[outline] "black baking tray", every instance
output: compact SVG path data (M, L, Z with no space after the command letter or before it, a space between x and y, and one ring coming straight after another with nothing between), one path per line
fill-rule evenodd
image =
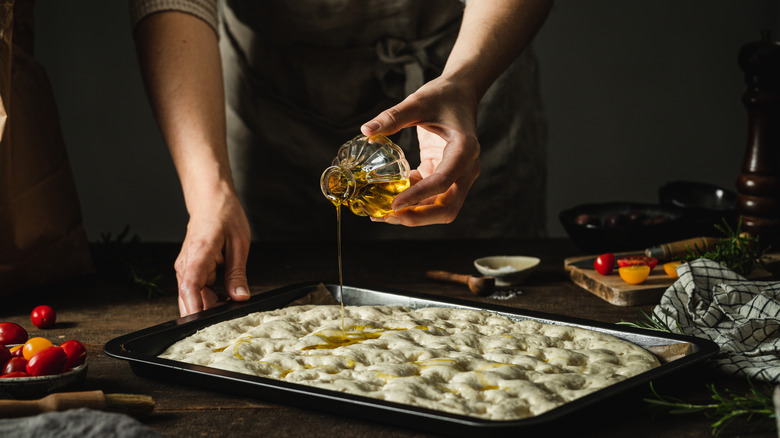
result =
M343 299L344 305L401 305L413 308L440 306L492 311L516 320L530 319L545 323L574 326L607 333L646 348L689 343L688 354L648 371L615 384L536 416L524 419L503 421L481 419L276 380L158 358L168 346L210 325L254 312L280 308L316 289L320 283L307 283L288 286L253 296L249 301L232 303L115 338L105 345L104 350L108 356L128 361L134 373L146 377L185 384L320 411L450 436L474 436L474 432L498 435L516 434L529 427L542 425L614 397L636 387L704 361L718 353L718 346L709 340L514 308L405 291L343 285ZM335 284L324 284L334 298L338 298L339 286Z

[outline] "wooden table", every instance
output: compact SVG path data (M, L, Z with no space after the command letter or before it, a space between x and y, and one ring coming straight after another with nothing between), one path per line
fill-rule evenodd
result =
M138 249L139 260L167 277L162 283L172 294L152 299L126 285L120 277L108 278L98 275L61 285L31 291L0 307L0 320L17 322L27 328L31 336L44 336L58 342L76 338L87 344L89 368L85 390L100 389L108 393L136 393L151 395L156 403L155 413L142 421L165 436L197 437L244 436L293 437L320 436L385 438L390 437L429 436L412 430L290 407L136 376L126 362L106 357L101 348L112 338L179 317L172 266L178 250L177 244L144 243ZM383 246L347 242L344 246L344 282L436 294L606 322L637 321L639 314L637 308L613 306L573 284L564 273L563 258L581 254L568 239L512 241L455 241L420 243L393 242ZM571 430L584 437L709 437L712 420L698 415L673 415L655 412L642 399L650 396L649 388L640 388L575 414L564 424L552 424L543 432L557 436ZM255 294L289 284L312 280L330 282L337 279L336 250L335 241L319 244L263 244L252 247L248 268L250 284ZM521 288L522 293L505 301L476 297L463 285L439 283L426 279L425 271L437 269L476 274L472 261L477 257L502 254L534 255L542 259L541 266ZM702 402L710 399L706 384L714 383L720 391L726 387L743 393L747 388L746 381L717 374L706 366L698 366L653 383L660 394L679 397L691 402ZM59 312L56 327L45 331L34 328L30 322L29 314L34 305L50 304ZM767 424L748 434L750 424L726 432L724 436L777 436ZM642 306L647 312L653 306Z

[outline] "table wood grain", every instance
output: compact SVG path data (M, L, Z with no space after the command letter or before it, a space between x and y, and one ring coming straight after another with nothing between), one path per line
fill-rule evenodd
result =
M142 421L164 436L177 437L263 436L267 437L336 436L341 438L370 436L376 438L432 436L397 425L389 425L265 402L260 398L248 398L136 376L126 362L108 357L103 352L103 345L115 337L178 318L173 262L178 251L178 245L166 243L140 243L136 257L147 267L166 276L161 283L170 294L153 299L130 287L121 277L96 274L66 283L28 290L3 303L0 309L0 320L18 322L33 336L46 336L55 343L76 338L87 345L89 368L84 390L100 389L108 393L133 393L150 395L156 402L155 413ZM652 306L614 306L574 284L564 271L564 258L581 255L568 239L409 242L395 241L388 243L344 242L344 282L428 293L612 323L638 320L639 308L648 311ZM572 415L568 421L545 425L539 432L549 436L570 436L574 430L579 437L710 437L712 420L698 415L673 415L654 412L642 399L651 395L648 387L636 389ZM308 281L336 282L337 278L336 245L334 241L318 243L266 243L253 245L247 269L252 293L257 294L290 284ZM476 275L473 259L491 255L529 255L541 258L541 265L511 299L501 300L474 296L465 285L440 283L426 279L427 270L443 270ZM695 402L707 401L710 395L705 385L713 383L720 389L747 390L747 381L720 375L703 364L653 383L660 393ZM29 311L38 304L49 304L58 311L57 323L51 330L38 330L29 321ZM776 437L767 424L750 433L751 424L725 432L724 436Z

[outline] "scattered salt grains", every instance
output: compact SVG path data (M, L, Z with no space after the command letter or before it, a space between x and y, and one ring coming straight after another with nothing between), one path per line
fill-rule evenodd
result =
M524 293L518 289L499 289L492 294L487 297L488 298L496 300L508 300L516 297Z

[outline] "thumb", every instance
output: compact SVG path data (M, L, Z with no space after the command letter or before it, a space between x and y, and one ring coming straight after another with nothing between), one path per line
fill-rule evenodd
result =
M363 135L368 136L379 134L391 135L399 131L404 128L411 126L417 123L420 118L411 110L415 107L407 103L407 101L404 101L384 111L368 122L361 126L361 131Z
M239 244L235 247L226 248L225 273L225 286L228 294L233 301L244 301L250 298L250 294L248 284L246 273L246 264L248 256L248 248L244 249L244 245Z

